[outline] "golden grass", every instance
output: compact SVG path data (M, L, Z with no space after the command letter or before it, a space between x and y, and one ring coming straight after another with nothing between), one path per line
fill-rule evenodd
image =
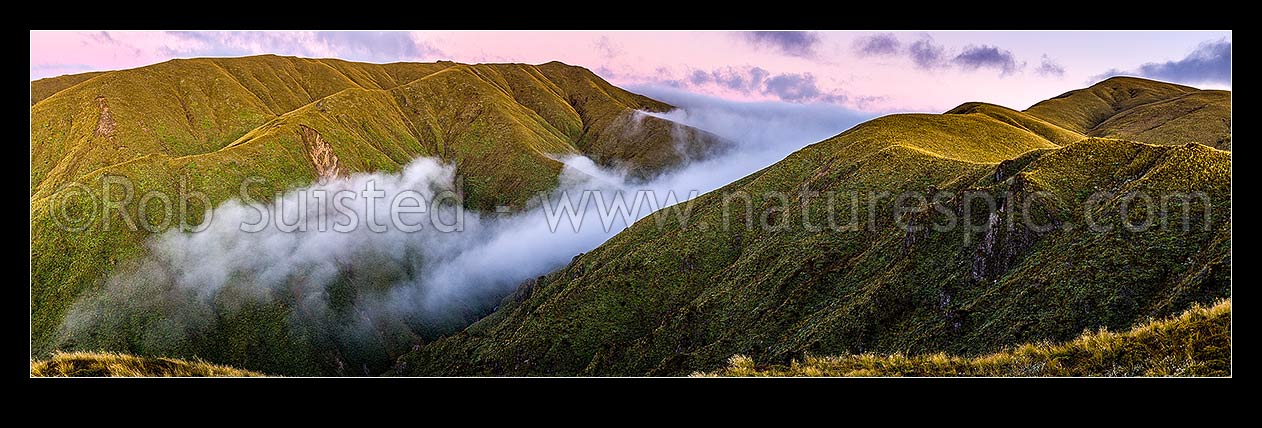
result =
M260 373L206 362L200 360L190 361L168 358L143 357L114 353L86 352L73 352L67 353L57 352L49 360L31 361L31 376L36 377L259 377L264 375Z
M1162 145L1180 145L1195 142L1223 150L1231 150L1230 131L1231 102L1229 91L1205 90L1162 82L1128 77L1113 77L1084 89L1072 91L1052 99L1040 102L1023 112L1021 118L1036 118L1066 130L1089 136L1124 139ZM956 109L967 108L967 104ZM999 112L1009 116L1009 112Z
M864 354L829 357L807 357L804 362L794 362L789 365L758 366L751 358L740 355L733 356L726 367L715 372L694 374L694 376L756 376L760 377L825 376L1174 376L1231 376L1230 298L1210 306L1196 306L1176 317L1146 323L1125 332L1098 331L1061 344L1040 343L1023 345L1017 348L973 358L951 356L941 353L917 356Z

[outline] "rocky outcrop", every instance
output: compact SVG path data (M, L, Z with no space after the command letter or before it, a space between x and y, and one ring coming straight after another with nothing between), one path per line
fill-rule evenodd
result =
M113 135L115 129L116 123L111 114L109 106L104 96L97 96L95 99L98 107L99 113L98 121L95 129L94 136L107 138L112 141Z
M319 181L324 181L339 176L341 173L339 166L339 161L330 144L323 139L319 132L305 125L300 125L298 133L303 143L305 153L313 168Z

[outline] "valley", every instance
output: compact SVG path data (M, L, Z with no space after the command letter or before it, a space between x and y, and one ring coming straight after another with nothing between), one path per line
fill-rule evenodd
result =
M941 112L879 115L820 141L777 142L750 161L756 146L714 123L672 121L689 109L620 89L585 68L563 64L370 63L263 55L249 57L180 59L132 69L61 76L31 82L31 374L39 374L369 376L999 375L1229 375L1231 272L1231 93L1132 77L1112 77L1035 104L1022 111L978 101ZM449 191L460 203L435 209L470 213L469 229L456 234L371 232L240 235L230 222L194 231L212 207L221 221L244 219L242 196L277 205L311 190L346 190L371 180L387 184L385 195L415 189L430 198ZM540 193L593 188L623 192L703 189L691 201L682 195L603 233L543 232ZM1036 361L1095 352L1097 365L1054 369ZM149 211L155 202L194 206L155 218ZM1177 354L1179 367L1146 364ZM1179 334L1205 339L1187 349ZM1138 353L1113 352L1113 340ZM181 195L157 201L143 195Z

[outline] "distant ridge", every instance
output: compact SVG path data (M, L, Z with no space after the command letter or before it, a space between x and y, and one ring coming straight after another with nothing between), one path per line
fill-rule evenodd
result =
M1075 90L1036 104L1024 112L1066 129L1086 136L1127 139L1155 144L1177 145L1195 142L1230 151L1230 91L1202 90L1186 86L1131 77L1112 77L1085 89Z

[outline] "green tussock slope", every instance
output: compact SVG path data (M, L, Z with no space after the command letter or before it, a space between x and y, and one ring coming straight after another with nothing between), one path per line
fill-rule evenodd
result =
M878 118L802 150L769 167L694 200L689 220L646 218L561 270L525 283L491 315L456 334L425 345L397 361L393 374L588 375L676 375L721 367L731 355L740 354L771 363L787 363L802 356L870 352L921 354L946 352L969 357L1028 342L1070 340L1086 329L1124 330L1145 319L1174 315L1194 305L1230 296L1230 153L1201 145L1162 146L1094 137L1065 143L1072 136L1045 121L997 108L940 115L895 115ZM1136 214L1122 211L1126 194L1143 191L1157 198L1197 191L1205 197L1171 204L1190 210L1188 228L1127 229ZM824 228L832 217L839 226L850 222L848 197L873 202L875 223L854 230ZM920 192L929 201L896 207L892 197L880 198L879 193ZM1004 215L988 219L982 200L964 197L978 194L996 202ZM827 199L805 197L803 191L832 192L843 202L830 212ZM971 227L909 230L904 225L945 225L950 217ZM898 225L894 213L898 207L918 209Z
M1150 322L1123 332L1088 332L1070 342L1025 344L1014 349L972 358L950 356L943 354L910 356L865 354L828 357L811 357L786 365L760 366L746 356L733 356L725 368L714 372L694 374L698 376L753 376L757 377L818 376L1231 376L1231 304L1229 299L1211 306L1196 306L1176 317Z
M31 105L33 106L38 102L58 92L99 75L107 72L87 72L77 74L60 76L36 80L31 82Z
M993 104L974 102L966 103L946 112L945 114L972 114L983 115L1005 123L1017 128L1023 129L1040 136L1057 145L1065 145L1079 141L1086 137L1080 133L1066 129L1029 114Z
M82 352L62 353L54 353L48 360L31 361L31 376L36 377L254 377L265 376L259 373L200 361L187 361L178 359L154 357L142 357L113 353Z
M542 65L429 63L373 64L264 55L251 57L175 60L135 69L32 82L33 93L45 94L32 105L31 152L32 345L39 356L57 349L100 349L174 356L200 355L240 367L259 368L270 373L319 373L305 339L289 337L286 307L270 307L229 321L224 333L190 349L141 349L132 332L114 331L68 343L57 334L69 304L97 287L120 265L144 255L143 243L152 232L127 226L140 220L138 196L153 191L179 196L181 188L204 193L212 206L238 196L242 181L252 176L265 180L251 187L251 197L267 201L275 192L306 185L322 177L374 171L396 172L416 157L435 157L454 165L463 182L464 200L469 209L522 208L532 195L555 187L562 165L557 156L586 155L605 165L622 167L645 178L723 149L725 144L712 135L636 112L669 110L672 106L616 88L586 69L554 62ZM67 230L59 220L61 214L101 213L101 205L76 195L82 190L103 201L110 176L126 177L135 196L118 212L93 216L77 230ZM194 225L201 220L201 203L194 200L185 220ZM182 220L154 218L160 232ZM332 156L314 158L317 148ZM110 200L123 198L115 187ZM680 138L691 142L677 151Z
M1223 150L1231 150L1231 108L1230 91L1206 91L1193 92L1166 100L1143 105L1126 110L1101 123L1090 132L1092 136L1127 139L1158 144L1180 144L1195 142Z
M1085 134L1115 114L1130 108L1179 96L1197 90L1191 87L1131 77L1112 77L1086 88L1071 91L1038 103L1024 111L1029 114L1061 127L1081 134Z
M1223 150L1230 150L1230 91L1202 90L1186 86L1131 77L1112 77L1087 88L1068 92L1054 98L1040 102L1023 112L1071 132L1088 136L1125 139L1163 145L1178 145L1195 142Z
M421 155L436 155L477 166L493 162L470 143L519 148L536 156L543 154L584 153L607 165L621 165L648 176L714 149L712 137L690 128L679 129L662 120L635 114L635 110L664 111L671 106L615 88L585 69L552 62L538 66L518 64L369 64L264 55L255 57L175 60L136 69L101 73L40 100L32 108L32 198L38 200L93 171L150 155L180 156L210 155L259 130L298 125L300 116L278 124L276 120L337 94L342 98L390 96L389 103L333 112L316 107L336 127L312 126L318 132L352 133L373 142L332 140L333 152L346 162L379 155L363 151L375 148L399 164ZM519 174L516 180L541 185L551 177L503 168L497 175ZM696 141L683 154L673 149L679 136L689 136ZM378 165L350 165L347 171L376 170ZM404 150L374 147L390 143ZM272 144L287 146L293 143L282 139Z

